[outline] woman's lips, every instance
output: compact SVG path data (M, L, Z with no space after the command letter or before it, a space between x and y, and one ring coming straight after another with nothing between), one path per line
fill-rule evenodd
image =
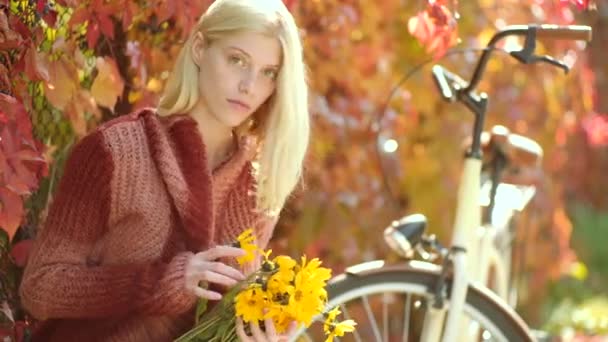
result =
M240 111L248 111L250 110L250 106L247 104L238 100L231 99L227 99L231 106Z

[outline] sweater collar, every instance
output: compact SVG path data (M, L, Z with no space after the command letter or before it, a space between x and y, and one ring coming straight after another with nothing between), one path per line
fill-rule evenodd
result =
M234 186L240 174L245 170L250 170L247 166L254 157L257 145L253 137L245 136L239 139L238 148L228 160L213 171L209 169L204 141L199 132L197 122L188 115L174 115L167 117L159 117L152 111L145 111L143 117L153 157L185 229L195 241L195 246L199 248L213 244L215 240L215 219L217 208L221 207L227 195Z

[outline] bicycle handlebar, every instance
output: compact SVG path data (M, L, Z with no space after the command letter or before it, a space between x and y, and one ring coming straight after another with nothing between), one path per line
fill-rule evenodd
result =
M468 83L457 75L450 72L439 65L433 66L433 78L444 99L451 102L460 101L476 114L472 144L468 156L480 157L481 153L480 146L480 139L487 107L487 97L485 93L476 94L474 90L481 78L494 47L498 41L508 36L526 36L522 50L510 52L510 55L522 63L527 64L543 62L556 66L568 71L567 65L549 56L539 56L534 54L537 38L546 38L591 41L591 27L576 25L565 26L542 24L544 25L515 25L509 26L498 32L491 38L479 59L472 76Z
M592 31L591 27L582 25L563 25L544 24L535 26L517 25L507 27L507 29L517 29L523 26L523 28L528 29L531 27L535 27L537 37L544 38L566 40L572 40L591 41L592 37Z
M488 48L483 52L476 67L468 86L463 91L465 94L471 92L477 85L480 80L490 55L494 47L498 41L508 36L512 36L517 35L526 37L526 45L533 50L535 45L535 40L539 37L546 38L590 41L592 36L592 30L590 26L576 25L564 25L564 26L548 24L540 25L510 25L495 34L491 39L487 45ZM525 51L531 53L534 51ZM547 59L543 59L545 62Z

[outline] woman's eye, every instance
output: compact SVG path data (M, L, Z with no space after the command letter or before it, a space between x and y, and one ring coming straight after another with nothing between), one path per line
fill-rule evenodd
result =
M278 72L276 70L270 69L268 69L264 71L264 75L269 78L273 80L277 80L276 79L278 75Z
M229 63L234 65L241 66L245 66L245 61L242 57L235 55L231 55L233 56L229 56Z

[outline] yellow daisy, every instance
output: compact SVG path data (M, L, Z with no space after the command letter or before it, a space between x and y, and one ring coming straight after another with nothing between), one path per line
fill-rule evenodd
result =
M237 237L237 241L235 244L236 247L245 250L246 254L240 257L236 258L240 266L246 263L250 262L254 260L258 249L255 243L255 239L253 235L253 231L251 228L244 231Z
M234 300L235 302L235 307L236 315L242 318L244 322L256 322L264 318L264 309L268 304L267 295L260 287L253 284L253 285L237 294Z
M336 337L340 337L344 336L344 333L349 332L351 332L355 330L356 323L352 320L346 320L344 321L336 324L332 324L330 328L331 330L325 341L326 342L332 342L335 336Z

